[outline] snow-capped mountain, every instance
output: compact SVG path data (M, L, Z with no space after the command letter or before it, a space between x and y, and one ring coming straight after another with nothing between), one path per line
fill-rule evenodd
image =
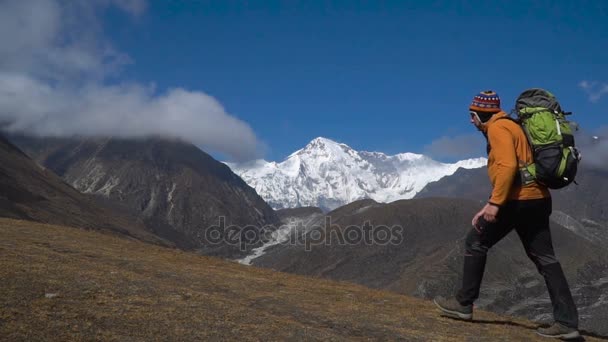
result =
M239 164L225 163L252 187L275 209L309 206L316 206L328 211L359 199L370 198L379 202L391 202L396 200L412 198L430 182L436 181L447 175L451 175L459 168L471 169L485 166L488 161L484 158L469 159L450 164L442 163L420 154L404 153L391 156L377 152L357 151L344 144L320 137L313 140L304 148L295 152L280 163L260 160Z

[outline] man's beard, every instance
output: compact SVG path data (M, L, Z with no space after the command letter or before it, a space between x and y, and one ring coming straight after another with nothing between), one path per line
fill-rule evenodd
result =
M478 112L477 113L478 117L481 122L482 123L484 124L489 121L494 114L496 114L496 113Z

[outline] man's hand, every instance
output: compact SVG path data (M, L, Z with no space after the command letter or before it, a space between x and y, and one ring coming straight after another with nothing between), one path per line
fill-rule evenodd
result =
M484 208L483 208L476 214L475 215L472 220L472 226L477 229L478 221L481 216L483 216L484 211L485 209L485 205Z
M472 223L473 227L477 228L479 218L483 216L484 219L488 222L496 222L496 217L499 211L499 207L495 205L487 203L474 217L473 216Z
M499 211L499 207L495 205L489 203L484 207L483 212L483 216L486 221L491 223L496 222L496 217Z

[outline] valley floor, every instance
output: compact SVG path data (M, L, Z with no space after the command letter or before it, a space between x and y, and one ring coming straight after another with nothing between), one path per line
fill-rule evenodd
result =
M336 340L405 340L409 341L444 340L504 340L527 341L536 339L534 323L477 311L475 323L467 323L441 317L430 302L344 283L284 274L134 241L96 232L0 218L0 339L9 341L62 340L146 341L157 340ZM588 336L587 341L598 340Z

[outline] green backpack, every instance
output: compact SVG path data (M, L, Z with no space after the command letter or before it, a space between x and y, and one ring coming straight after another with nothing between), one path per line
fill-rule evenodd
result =
M575 179L579 162L581 158L579 151L575 147L572 123L565 118L572 113L563 112L555 96L544 89L533 88L525 91L516 99L515 113L528 139L529 144L533 152L533 163L523 166L520 170L523 185L529 184L535 181L552 189L560 189L572 183Z

